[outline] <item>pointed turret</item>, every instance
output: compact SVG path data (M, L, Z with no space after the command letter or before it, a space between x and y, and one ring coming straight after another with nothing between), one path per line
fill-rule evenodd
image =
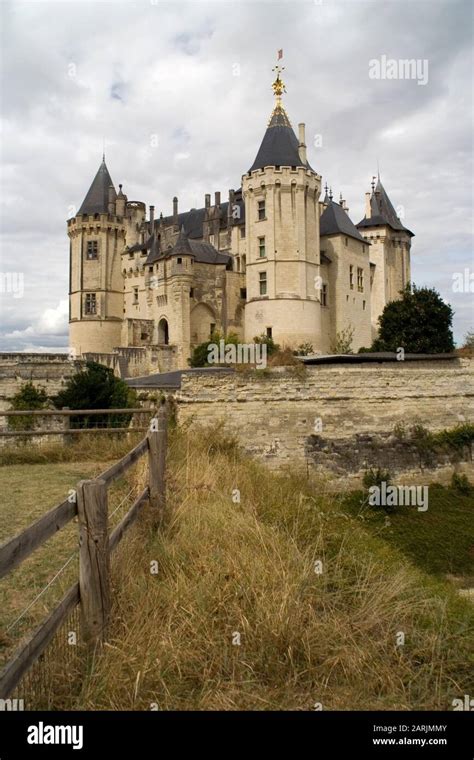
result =
M365 218L357 225L358 228L373 227L387 225L392 229L396 231L406 231L411 236L415 235L403 225L394 208L384 187L381 182L379 175L376 184L372 183L372 193L368 199L368 201Z
M276 100L265 134L254 162L248 172L268 166L294 166L312 169L305 157L305 151L301 147L305 149L304 140L299 140L292 128L290 121L281 100L282 93L287 91L280 77L281 69L277 65L274 69L277 73L277 77L272 86L275 94Z
M354 225L343 206L328 198L327 206L320 218L320 236L322 237L326 235L341 234L348 236L365 243L365 240Z
M90 187L78 212L79 215L86 214L91 215L108 213L109 193L109 188L114 186L105 162L105 156L103 156L102 162L96 175Z
M176 241L170 253L171 256L177 256L188 255L194 257L189 241L184 229L184 225L182 225Z

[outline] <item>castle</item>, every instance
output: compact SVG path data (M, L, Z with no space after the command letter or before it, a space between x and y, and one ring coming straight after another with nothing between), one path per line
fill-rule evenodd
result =
M308 162L304 124L300 124L297 138L281 100L285 89L278 65L273 86L275 104L256 158L243 176L239 190L230 190L226 202L217 191L213 199L206 193L204 207L180 213L176 196L173 200L173 215L155 218L153 205L149 207L148 220L145 202L129 200L121 188L116 191L104 159L76 216L67 221L70 244L70 347L77 356L116 355L131 348L152 351L151 371L185 368L194 347L210 338L213 333L236 333L242 342L251 343L256 336L268 335L281 346L297 347L310 343L315 353L330 353L340 333L352 332L352 349L370 345L377 332L377 320L387 302L394 300L410 280L410 252L412 232L403 226L381 182L372 182L372 192L366 192L365 218L355 226L351 220L345 200L335 201L327 187L321 201L321 177Z

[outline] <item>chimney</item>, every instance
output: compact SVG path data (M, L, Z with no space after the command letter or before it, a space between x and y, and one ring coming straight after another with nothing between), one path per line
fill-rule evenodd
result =
M215 192L215 206L220 206L221 200L221 193L219 192Z
M307 161L306 147L305 138L305 124L301 122L298 126L299 132L299 147L298 151L300 159L305 165Z
M153 234L154 220L154 212L155 208L154 205L150 205L149 215L150 221L150 233Z
M205 208L209 208L210 207L211 195L209 194L205 194Z
M366 192L365 195L365 218L370 218L371 216L371 206L370 202L371 194L370 192Z
M176 232L178 229L178 198L175 196L173 199L173 226Z
M108 213L112 215L115 215L115 205L116 193L114 188L112 184L111 184L108 189Z
M231 219L233 218L233 208L235 204L235 193L234 189L229 189L229 193L228 212L228 218Z

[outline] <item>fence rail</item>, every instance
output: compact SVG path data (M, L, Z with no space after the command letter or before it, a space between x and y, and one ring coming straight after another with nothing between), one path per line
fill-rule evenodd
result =
M0 411L0 418L5 417L7 421L22 418L31 418L31 426L24 429L10 429L0 428L0 438L13 438L18 437L86 434L102 432L143 432L147 430L146 426L139 424L125 427L111 426L101 426L100 421L95 425L89 426L77 426L81 418L85 420L89 417L104 417L109 422L111 416L130 415L140 421L140 418L154 414L157 410L150 408L132 408L94 409L77 410L65 409L8 410ZM34 427L33 422L38 418L42 419L55 418L62 418L62 427L56 428L45 427L41 428ZM74 416L76 427L71 427L71 420Z
M16 568L48 539L77 516L79 524L79 580L72 585L57 605L29 638L19 648L0 673L0 699L7 699L44 652L61 626L76 606L80 604L85 643L93 649L102 644L106 637L111 605L110 576L110 556L132 524L136 522L145 504L149 502L152 525L157 528L161 520L166 498L165 476L167 443L168 406L165 402L151 421L146 437L120 460L94 479L81 481L77 484L75 501L66 500L52 509L20 533L0 546L0 577L5 576ZM147 484L118 525L109 534L108 519L108 486L125 472L146 453L148 453Z

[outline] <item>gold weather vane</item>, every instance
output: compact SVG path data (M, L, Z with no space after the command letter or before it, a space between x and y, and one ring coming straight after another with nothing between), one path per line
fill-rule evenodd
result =
M277 74L275 81L271 84L276 98L276 106L281 106L281 97L283 93L286 93L286 89L285 85L281 79L280 74L284 71L285 67L281 67L278 64L271 70Z

